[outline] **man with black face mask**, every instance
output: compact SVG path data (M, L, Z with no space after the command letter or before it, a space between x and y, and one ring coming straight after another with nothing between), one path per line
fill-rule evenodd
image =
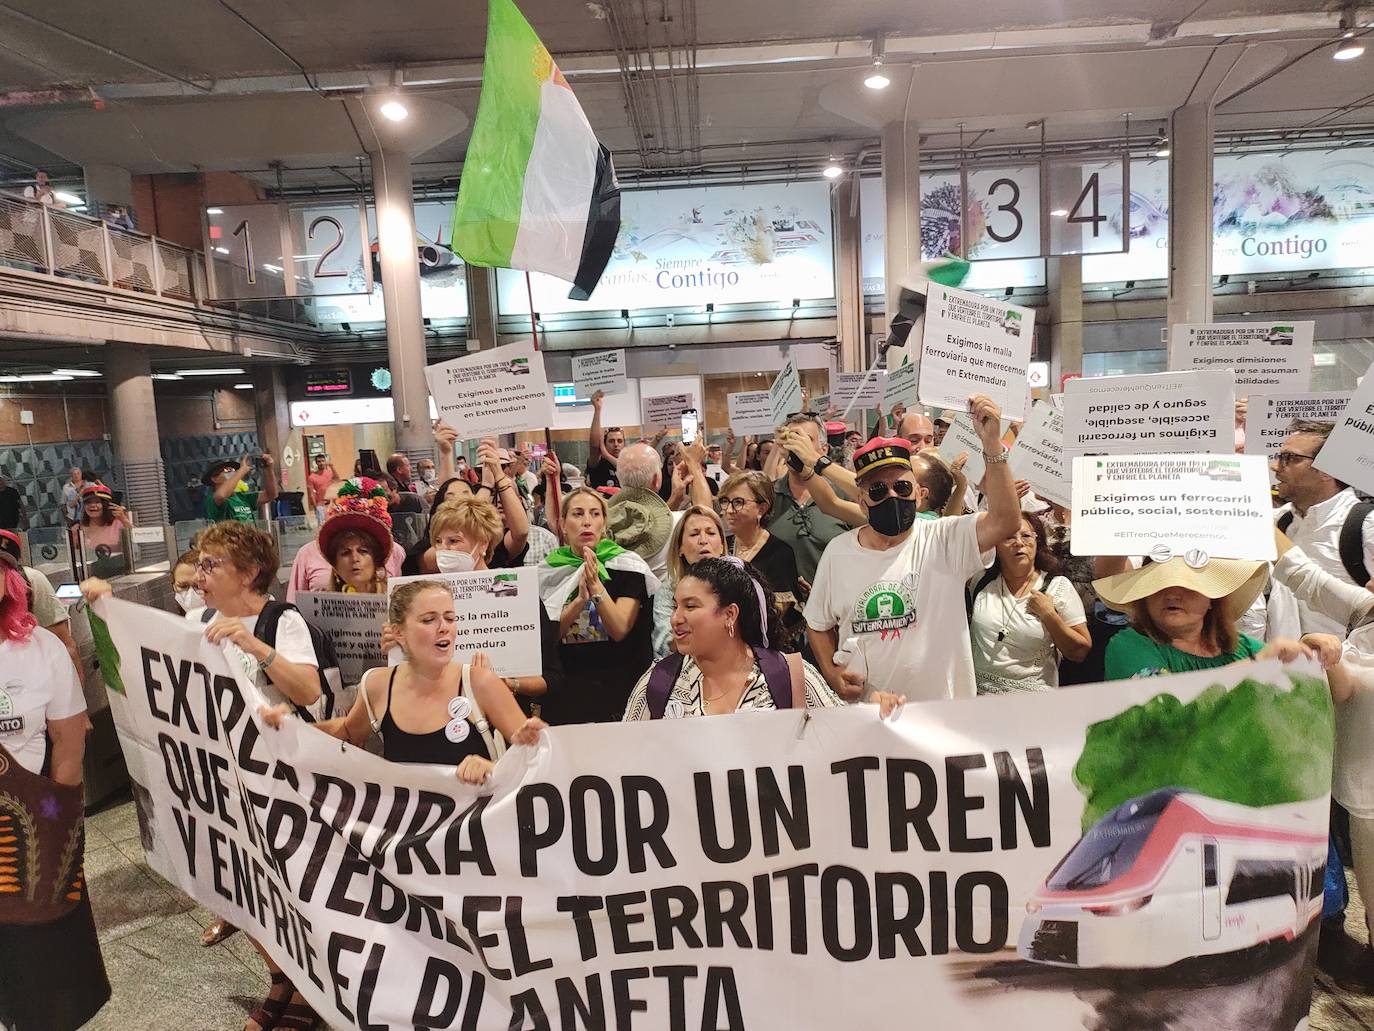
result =
M1017 532L1020 510L1002 442L999 406L984 394L970 397L970 412L988 464L984 485L989 510L971 515L938 519L917 519L927 492L913 473L910 442L901 438L875 438L853 455L860 506L867 512L868 524L833 539L822 556L806 611L809 639L819 669L840 696L854 702L873 690L898 691L915 700L975 697L975 681L963 595L966 581L992 563L994 546ZM839 666L833 658L842 647L846 657Z

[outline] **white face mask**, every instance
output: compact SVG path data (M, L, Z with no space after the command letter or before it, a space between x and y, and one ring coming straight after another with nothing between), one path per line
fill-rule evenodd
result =
M476 559L473 554L462 551L456 551L436 550L435 556L437 565L440 573L464 573L472 571L476 568Z
M430 483L435 481L437 477L436 471L432 469L426 469L421 474L423 482Z
M188 612L193 609L205 607L202 595L192 587L175 593L175 600L184 612Z

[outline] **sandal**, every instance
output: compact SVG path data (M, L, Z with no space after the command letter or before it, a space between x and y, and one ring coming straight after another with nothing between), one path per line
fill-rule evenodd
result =
M211 947L222 942L240 929L221 918L215 920L203 933L201 942L204 947Z
M290 1001L294 996L294 988L284 973L274 972L271 975L271 987L268 994L251 1013L243 1031L273 1031L277 1026ZM272 994L283 986L287 990L277 997Z
M291 997L291 1001L275 1024L276 1031L314 1031L318 1027L319 1017L299 992L295 992Z

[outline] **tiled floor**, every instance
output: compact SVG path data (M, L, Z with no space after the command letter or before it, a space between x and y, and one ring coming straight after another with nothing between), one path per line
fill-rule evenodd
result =
M200 946L200 935L214 918L146 866L132 802L123 802L88 818L86 872L107 968L113 988L112 1000L88 1027L92 1031L124 1031L129 1028L186 1031L238 1031L268 983L265 966L242 933L211 949ZM1319 973L1310 1018L1311 1031L1374 1031L1374 996L1347 993ZM1352 901L1346 923L1352 934L1363 927L1363 908L1352 882Z

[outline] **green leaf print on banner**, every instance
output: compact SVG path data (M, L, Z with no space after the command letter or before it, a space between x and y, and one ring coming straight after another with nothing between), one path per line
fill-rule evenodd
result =
M1118 804L1160 788L1178 787L1220 800L1256 807L1315 799L1329 793L1334 722L1329 690L1324 680L1290 675L1292 689L1247 678L1229 691L1217 684L1186 705L1170 694L1161 694L1108 720L1091 725L1073 776L1087 799L1081 823L1085 831Z
M126 691L120 673L120 657L109 633L108 627L104 620L88 608L87 612L100 670L109 689L122 696L126 696Z

